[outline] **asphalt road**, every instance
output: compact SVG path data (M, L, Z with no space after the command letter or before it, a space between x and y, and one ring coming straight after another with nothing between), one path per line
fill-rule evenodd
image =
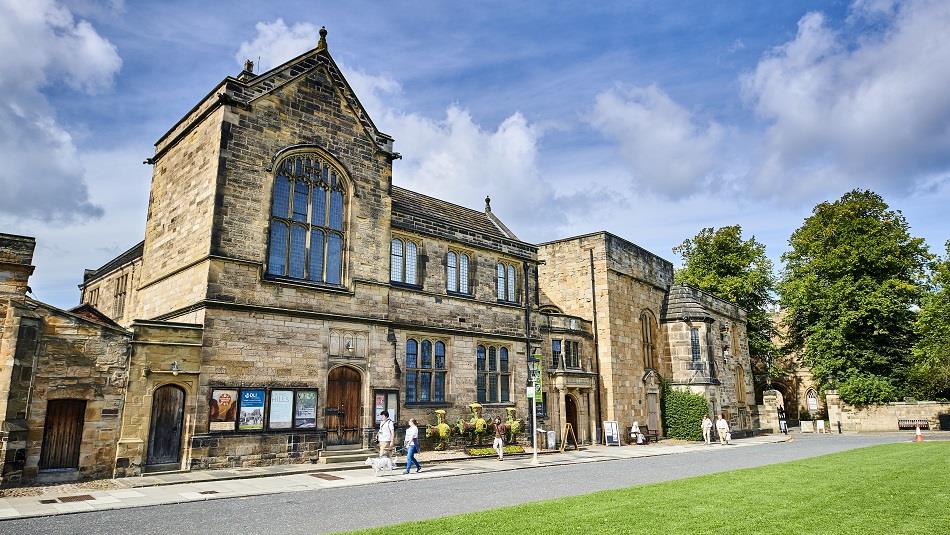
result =
M402 480L366 486L336 488L259 496L74 514L0 522L0 534L100 534L123 533L150 534L205 533L277 534L320 533L349 530L487 509L526 502L683 478L709 473L783 462L877 444L908 440L906 435L861 436L831 435L796 439L792 442L735 448L711 447L709 451L672 455L457 476L420 480Z

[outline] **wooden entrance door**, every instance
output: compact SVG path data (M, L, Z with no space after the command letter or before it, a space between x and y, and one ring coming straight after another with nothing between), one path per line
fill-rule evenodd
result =
M327 445L357 444L361 442L360 433L360 417L362 413L361 401L361 373L352 367L341 366L330 371L328 379L326 419Z
M49 469L78 468L86 402L85 400L63 399L48 401L39 469Z
M648 421L647 423L648 427L651 432L656 431L661 433L660 424L660 418L658 400L658 393L647 393L647 399Z
M574 431L575 435L578 433L577 404L575 398L571 395L565 395L565 401L566 423L570 423Z
M184 391L180 387L172 385L165 385L155 390L152 399L151 421L146 465L168 465L169 470L179 468L181 448L185 395Z

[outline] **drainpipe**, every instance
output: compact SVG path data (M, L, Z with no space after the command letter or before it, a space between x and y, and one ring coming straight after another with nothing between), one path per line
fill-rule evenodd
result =
M602 423L601 392L601 378L599 370L599 342L597 322L596 288L595 283L594 268L593 249L588 249L589 253L589 267L591 283L591 292L593 312L594 357L596 392L595 398L597 419L595 422L595 442L600 444L602 433L601 429Z

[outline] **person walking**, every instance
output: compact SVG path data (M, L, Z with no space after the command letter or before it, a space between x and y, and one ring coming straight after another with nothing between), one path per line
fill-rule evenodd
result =
M416 466L416 473L421 472L421 466L419 462L415 457L415 454L419 452L418 429L417 422L414 418L409 420L409 426L406 431L404 444L407 450L405 474L409 474L410 468L413 464Z
M724 417L724 415L720 415L716 423L717 432L721 445L728 445L730 440L730 432L729 425L727 421Z
M704 417L701 425L703 438L706 445L711 445L711 430L713 426L713 422L712 422L707 413Z
M497 453L499 461L503 461L504 455L504 437L507 430L508 426L501 421L500 417L496 416L494 420L495 436L493 443L493 448Z
M392 457L392 453L394 448L394 441L395 435L393 422L389 417L389 412L384 410L380 414L382 420L378 431L379 453L379 457Z

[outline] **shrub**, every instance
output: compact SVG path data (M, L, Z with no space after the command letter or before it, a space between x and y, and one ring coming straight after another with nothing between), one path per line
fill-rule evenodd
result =
M663 398L662 402L664 425L667 437L689 440L702 440L702 431L701 426L703 417L709 413L708 402L704 396L685 391L675 390L667 382L664 386Z
M496 455L497 453L494 448L483 447L481 448L473 447L475 448L466 448L465 451L468 455L475 456L489 456ZM511 454L516 454L525 453L523 446L510 446L510 445L503 448L504 453Z

